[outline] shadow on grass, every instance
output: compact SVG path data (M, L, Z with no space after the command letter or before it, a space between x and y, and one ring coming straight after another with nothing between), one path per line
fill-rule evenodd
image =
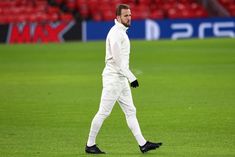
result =
M99 154L99 156L106 156L111 157L109 156L116 157L136 157L151 156L159 156L157 157L166 156L161 153L153 152L143 153L145 154L141 153L135 153L137 152L131 153L116 153L108 152L105 154ZM91 154L81 153L77 155L80 157L81 156L94 156L94 154Z

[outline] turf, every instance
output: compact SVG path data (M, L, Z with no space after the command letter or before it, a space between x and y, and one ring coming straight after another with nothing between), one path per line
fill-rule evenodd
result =
M157 41L132 41L131 68L138 78L140 83L140 87L132 90L138 118L144 135L147 139L154 141L161 141L165 144L158 150L142 155L139 150L136 142L126 124L124 116L119 106L115 106L111 115L105 122L97 139L99 146L109 154L105 156L117 157L142 156L175 157L235 157L235 151L235 39L206 39L201 40ZM104 65L104 41L84 43L79 42L59 44L5 45L0 45L0 157L66 157L89 156L84 153L84 148L87 138L91 121L98 108L102 86L101 81L101 75Z

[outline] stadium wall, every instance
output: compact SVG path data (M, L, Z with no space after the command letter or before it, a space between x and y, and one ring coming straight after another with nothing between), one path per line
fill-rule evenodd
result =
M44 43L51 42L82 41L105 40L107 33L114 23L113 21L107 22L103 22L85 21L80 23L73 21L68 22L44 23L20 23L16 24L0 25L0 42L5 43L36 43L40 42ZM167 20L151 20L149 19L145 20L133 21L130 29L128 29L128 34L131 39L153 40L168 39L176 40L179 39L195 38L222 37L226 37L235 38L235 18L208 18L206 19L189 19Z

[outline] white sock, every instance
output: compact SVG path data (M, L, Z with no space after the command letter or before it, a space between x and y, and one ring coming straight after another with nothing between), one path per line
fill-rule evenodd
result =
M140 135L136 135L135 137L139 145L139 146L143 146L146 142L146 141L142 135L143 134L138 134Z
M135 115L131 115L133 116L129 116L126 118L127 122L128 125L136 139L138 144L141 146L143 146L146 142L146 141L141 132L139 124Z

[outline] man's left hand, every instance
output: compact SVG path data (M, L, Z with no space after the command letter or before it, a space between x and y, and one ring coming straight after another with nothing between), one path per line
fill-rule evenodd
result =
M139 87L139 84L137 80L134 81L130 83L131 87L135 88Z

